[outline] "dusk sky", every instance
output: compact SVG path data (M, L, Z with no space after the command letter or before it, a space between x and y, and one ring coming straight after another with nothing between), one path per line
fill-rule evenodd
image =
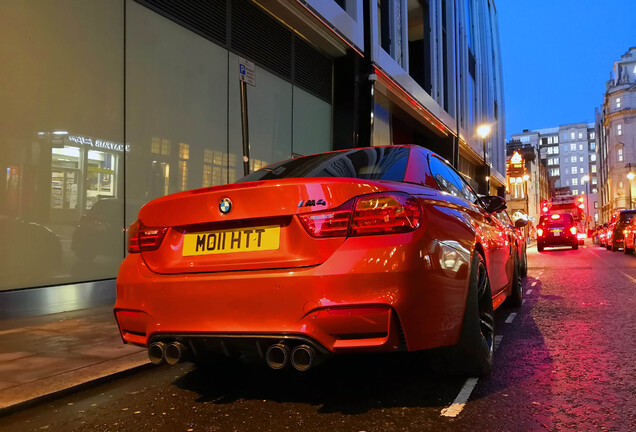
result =
M614 63L631 47L636 45L636 0L499 0L495 2L498 15L503 67L507 137L524 129L537 129L579 122L594 122L594 109L601 106L606 84Z

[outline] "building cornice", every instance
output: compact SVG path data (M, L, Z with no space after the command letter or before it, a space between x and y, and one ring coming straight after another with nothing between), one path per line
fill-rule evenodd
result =
M604 126L608 126L610 121L611 120L618 117L630 116L631 115L636 115L636 108L631 108L629 109L625 109L606 114L603 123Z

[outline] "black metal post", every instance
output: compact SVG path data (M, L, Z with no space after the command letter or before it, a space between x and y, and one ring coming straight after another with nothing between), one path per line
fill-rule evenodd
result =
M241 80L240 83L241 109L242 134L243 154L243 160L244 176L248 175L250 173L249 162L249 137L248 116L247 93L247 83Z

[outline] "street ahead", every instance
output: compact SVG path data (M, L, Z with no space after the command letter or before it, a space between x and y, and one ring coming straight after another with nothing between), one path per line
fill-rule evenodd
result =
M475 380L441 377L425 366L425 358L415 355L359 356L333 359L308 373L270 371L261 365L222 364L203 369L187 363L173 368L166 366L156 367L0 418L0 429L4 432L21 431L283 431L401 431L448 430L454 431L589 430L636 430L636 257L590 245L577 250L549 249L539 254L534 247L528 251L529 271L524 283L525 302L519 310L501 308L497 313L497 344L495 373L489 378L478 380L465 406L457 398L461 391L465 396Z

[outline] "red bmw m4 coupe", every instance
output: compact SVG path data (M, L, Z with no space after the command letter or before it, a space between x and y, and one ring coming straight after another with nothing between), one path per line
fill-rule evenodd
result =
M494 214L505 209L505 201L499 197L479 197L459 173L438 155L418 146L390 146L351 149L295 158L267 166L232 184L177 193L153 200L144 206L128 231L128 252L117 277L117 298L114 311L124 342L147 347L151 362L174 364L184 359L203 361L217 355L260 359L276 370L290 365L302 372L335 353L411 351L442 347L443 363L454 373L486 375L492 371L494 336L493 311L508 297L513 307L521 304L522 290L515 238Z

